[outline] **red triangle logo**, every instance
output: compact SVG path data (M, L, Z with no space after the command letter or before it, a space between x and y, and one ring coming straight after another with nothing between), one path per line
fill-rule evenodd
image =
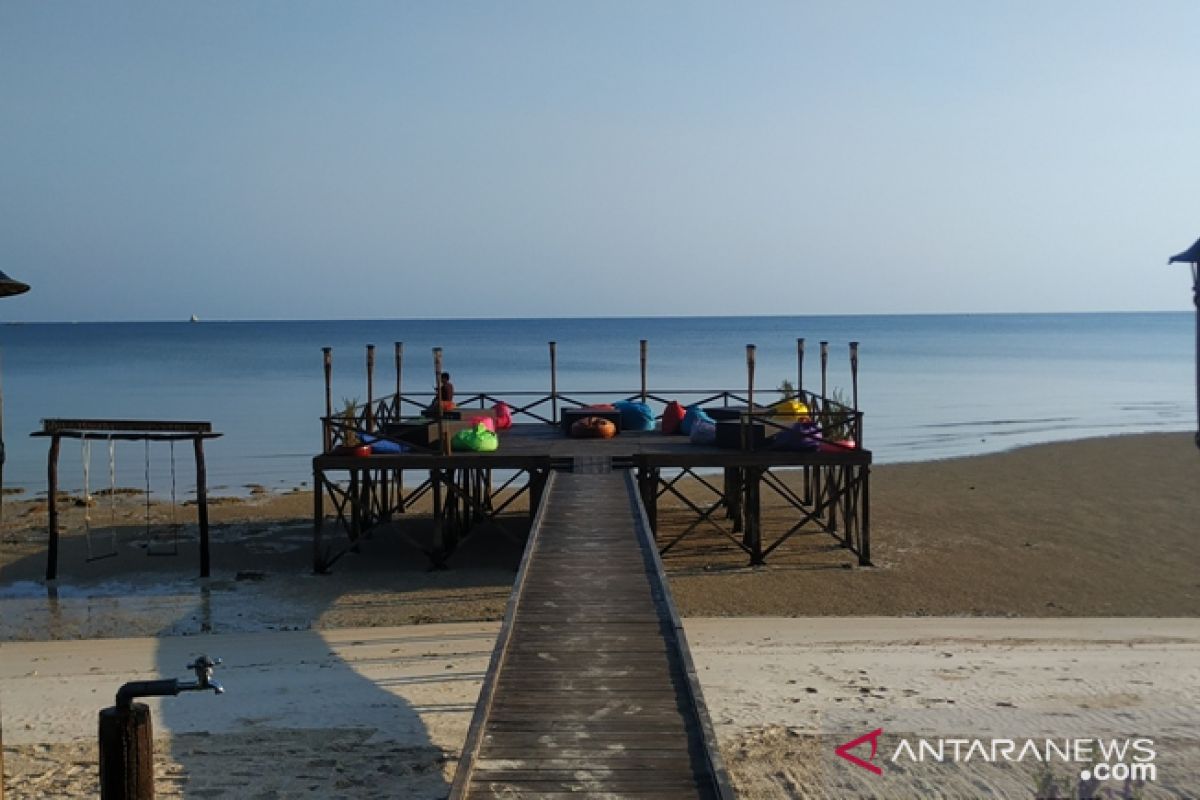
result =
M865 761L850 752L850 751L869 740L871 747L870 760L876 757L878 746L878 738L883 732L882 727L871 732L843 744L835 749L836 754L846 760L877 775L882 775L882 769L869 761Z

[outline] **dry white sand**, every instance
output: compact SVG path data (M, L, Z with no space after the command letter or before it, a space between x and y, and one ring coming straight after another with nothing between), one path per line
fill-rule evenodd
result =
M1033 797L1032 772L967 764L934 773L890 769L879 778L832 756L834 745L880 726L890 735L1099 737L1143 736L1155 739L1159 780L1142 797L1193 797L1200 789L1200 621L1188 619L1031 620L946 618L688 619L685 628L727 764L741 797L912 797L915 785L925 797ZM9 798L94 797L96 789L95 716L124 680L186 675L184 665L201 652L226 658L217 675L229 691L152 700L158 759L158 795L163 798L246 797L438 798L446 794L498 628L493 622L401 627L129 639L5 643L0 650L0 680ZM1071 772L1059 768L1060 786Z

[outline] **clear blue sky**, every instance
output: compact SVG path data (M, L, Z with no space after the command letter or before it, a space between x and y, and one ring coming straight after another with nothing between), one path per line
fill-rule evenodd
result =
M1164 261L1199 237L1200 2L754 2L73 2L5 0L0 5L0 269L35 286L32 293L0 304L4 320L288 318L869 313L1189 309L1189 270Z

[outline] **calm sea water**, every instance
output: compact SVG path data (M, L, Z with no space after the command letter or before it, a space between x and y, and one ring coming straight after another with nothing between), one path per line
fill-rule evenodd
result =
M818 340L830 341L829 387L850 388L848 341L860 341L860 405L866 413L865 443L881 464L999 451L1023 444L1128 432L1190 430L1195 427L1194 316L1184 313L1122 314L485 320L30 324L0 325L7 455L5 484L44 492L47 441L28 437L43 417L119 417L210 420L225 436L207 445L211 486L219 493L243 493L248 483L288 489L310 479L310 459L319 450L323 392L321 346L334 347L334 398L365 398L365 344L378 345L377 396L394 390L393 341L405 342L404 391L433 390L432 346L441 346L459 394L549 389L548 340L558 341L559 391L613 390L611 399L639 388L639 338L649 340L649 383L660 395L688 389L745 389L745 344L757 344L757 389L775 388L784 377L796 381L796 338L806 337L805 387L819 387ZM116 445L117 484L144 487L146 450L139 442ZM160 496L170 491L171 451L166 444L149 447L151 489ZM60 460L65 488L77 488L82 480L83 452L78 443L66 442ZM108 446L98 442L91 451L91 487L108 485ZM193 485L190 446L176 452L178 493Z

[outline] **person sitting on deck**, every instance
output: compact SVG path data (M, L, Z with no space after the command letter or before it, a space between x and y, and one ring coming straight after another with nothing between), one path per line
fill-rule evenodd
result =
M427 408L427 413L431 416L435 416L437 409L436 403L440 402L442 411L449 411L455 409L454 396L454 387L450 379L450 373L446 372L442 372L440 376L440 383L437 390L437 397L433 403Z

